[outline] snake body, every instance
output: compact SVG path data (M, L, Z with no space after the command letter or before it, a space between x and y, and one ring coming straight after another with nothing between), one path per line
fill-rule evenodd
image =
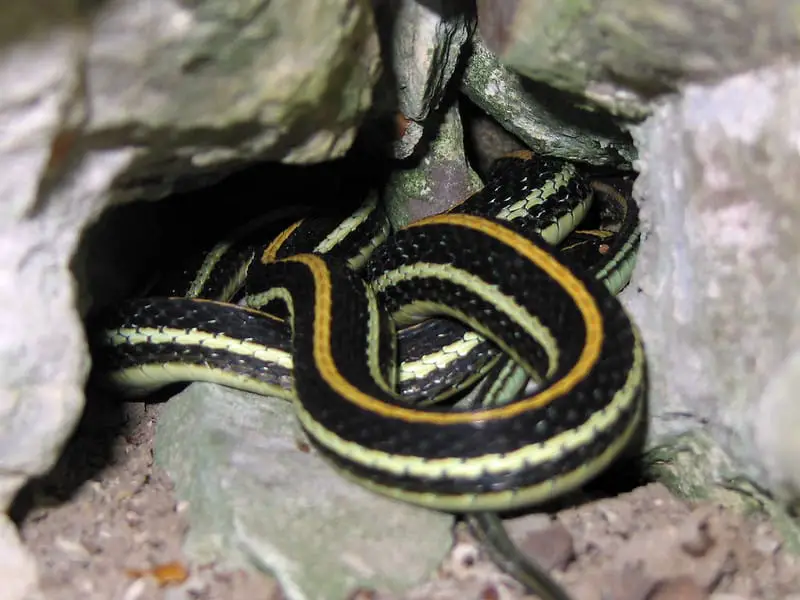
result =
M215 263L200 270L183 297L152 297L131 300L106 313L93 327L93 352L108 381L132 394L179 381L202 380L292 400L301 424L318 451L347 477L376 492L425 507L474 515L529 506L554 498L587 482L619 455L641 422L646 386L646 357L639 333L614 294L628 279L638 241L635 207L623 204L620 230L588 269L554 248L574 230L592 204L592 191L572 164L522 153L499 160L483 189L443 215L430 216L390 234L378 202L371 198L354 216L320 234L319 223L296 221L266 246L235 253L233 276L220 278L213 275L226 251L218 251ZM539 384L534 393L502 392L507 398L460 410L423 400L455 394L505 362ZM535 571L528 585L552 598L563 597ZM571 243L588 247L609 232L582 231ZM277 305L286 310L280 319L259 309ZM201 298L213 287L215 300Z

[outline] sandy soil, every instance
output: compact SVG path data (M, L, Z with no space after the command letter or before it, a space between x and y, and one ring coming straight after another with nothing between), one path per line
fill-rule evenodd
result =
M15 510L23 536L40 563L43 587L50 600L170 600L181 599L276 600L282 597L279 587L269 576L189 563L180 548L187 527L181 504L173 496L169 479L152 461L152 438L160 405L133 404L123 408L93 405L51 476L29 487ZM800 560L786 552L775 530L763 518L746 518L714 504L690 504L673 498L662 485L651 484L615 498L603 499L560 512L556 519L536 514L511 521L508 526L522 547L554 573L580 599L612 597L622 600L688 598L781 598L800 591ZM429 583L407 594L408 600L471 598L487 600L521 597L517 586L485 562L470 536L457 528L453 548ZM352 599L386 599L390 596L366 590L354 590Z

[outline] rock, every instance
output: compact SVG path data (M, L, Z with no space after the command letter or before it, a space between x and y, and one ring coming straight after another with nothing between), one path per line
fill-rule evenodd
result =
M438 108L461 58L462 48L474 29L474 18L461 3L450 0L440 0L422 3L415 0L395 0L390 2L376 3L376 12L386 50L386 66L391 70L392 86L400 113L411 122L395 145L396 158L405 158L411 155L422 137L426 120L431 112ZM428 124L435 127L436 121Z
M292 404L281 400L233 392L219 386L194 384L168 402L158 424L156 460L169 471L179 497L188 502L188 511L193 524L187 540L186 550L199 561L219 560L252 566L273 572L279 580L288 600L323 598L343 598L359 586L398 592L434 573L451 543L452 516L422 509L376 495L345 479L308 447L296 423Z
M135 144L144 150L117 184L116 196L126 198L161 197L180 188L206 183L258 159L304 164L339 157L350 147L360 120L369 107L379 65L378 42L367 0L354 2L314 0L236 4L214 0L190 4L128 1L103 4L92 16L94 26L87 52L86 92L94 107L84 129L92 138L117 140L117 144Z
M481 188L482 184L466 160L464 146L464 136L457 104L448 109L444 115L436 136L431 142L426 153L414 167L406 169L398 169L393 172L385 196L385 200L393 226L402 227L412 221L445 211Z
M677 91L685 82L708 82L773 63L777 57L800 57L797 2L765 2L746 0L730 3L710 3L700 0L671 3L649 0L632 3L626 0L581 2L580 7L569 1L507 1L499 11L497 3L479 0L477 4L480 31L489 47L504 65L532 79L587 98L617 115L638 119L650 112L650 102L665 94Z
M499 122L505 128L536 152L589 163L629 168L636 154L628 134L622 131L607 115L594 113L577 106L574 98L524 79L517 73L503 66L477 33L472 39L469 57L461 84L462 91L469 99Z
M789 502L800 493L797 435L800 419L796 394L800 366L797 325L798 239L796 231L800 223L797 200L800 183L800 114L796 109L800 93L800 69L794 66L778 66L737 76L711 86L689 85L683 95L661 105L635 133L641 156L641 175L635 184L648 234L640 254L634 281L625 298L643 332L650 361L652 442L667 442L673 435L689 432L711 437L727 455L727 459L708 461L709 474L696 477L708 481L744 474Z
M89 366L83 340L83 328L75 307L75 288L70 263L83 228L100 208L112 178L130 159L130 151L123 148L99 152L81 151L67 159L73 136L69 132L86 108L80 92L80 71L83 41L71 3L49 3L46 12L33 3L11 7L5 17L15 28L5 28L4 49L0 57L0 84L4 90L0 102L4 132L0 142L0 161L7 176L0 185L4 204L0 216L0 332L0 358L0 504L5 510L28 478L44 473L54 463L83 408L83 382ZM11 600L35 594L35 569L13 533L11 524L4 519L0 550L5 571L0 576L4 597Z
M0 74L3 135L0 144L0 163L8 176L2 179L3 209L0 213L0 331L0 357L0 503L5 509L28 479L46 472L54 462L83 409L83 390L90 363L85 347L83 326L76 308L88 309L94 296L86 293L87 281L73 279L89 272L84 261L96 258L90 253L76 257L82 233L106 206L123 200L161 197L173 191L200 186L260 158L302 163L339 157L348 149L364 112L368 109L379 63L377 39L367 1L305 2L298 13L298 3L255 2L158 3L122 0L102 3L38 2L16 5L4 12ZM0 554L18 555L19 547L1 538Z
M0 516L0 583L3 599L43 600L37 589L38 570L33 560L21 544L14 524L6 516Z
M642 329L650 358L652 444L670 443L678 433L694 436L689 467L704 461L708 473L688 470L679 479L694 486L745 474L788 504L800 498L797 384L800 379L796 297L800 116L800 68L778 60L798 55L797 3L681 3L668 7L622 1L587 4L577 12L564 3L478 3L480 35L469 36L474 21L454 3L382 3L395 30L384 34L399 88L402 136L394 153L406 157L425 140L420 164L393 180L394 212L398 223L452 204L477 186L464 157L460 117L446 91L457 88L534 150L599 165L627 167L635 161L642 174L636 185L647 232L632 285L623 297ZM327 161L345 154L370 106L379 68L379 48L368 0L233 3L217 0L188 3L118 0L98 3L50 2L18 3L6 10L0 55L1 110L4 136L0 141L3 209L0 215L0 424L0 503L7 508L22 484L51 467L80 415L89 365L79 313L122 293L123 283L109 282L105 293L95 293L115 271L93 263L114 258L98 244L79 247L85 230L107 206L135 199L156 199L209 184L259 160L298 163ZM251 423L225 412L235 406L254 419L271 404L245 396L218 409L237 424L222 431L208 425L202 412L216 410L212 394L190 412L179 401L166 412L164 431L185 429L159 442L160 452L200 512L205 501L186 482L202 474L203 464L177 458L177 450L190 448L188 425L207 428L209 444L244 470L231 475L222 461L203 491L218 503L232 502L220 516L225 539L247 547L239 558L268 563L268 556L301 556L309 541L297 532L299 546L273 554L265 536L293 541L279 522L250 511L249 498L261 496L270 476L280 483L268 499L288 514L301 508L277 496L297 478L279 470L264 474L249 454L273 444L285 454L298 453L285 437L269 443L259 432L232 443ZM360 560L384 557L351 521L349 534L317 524L314 534L334 534L327 545L342 551L291 560L330 572L349 573L387 586L421 577L442 547L448 518L415 524L432 535L431 547L423 553L413 532L415 563L402 572ZM0 554L19 567L20 596L33 576L14 536L2 535ZM116 222L136 242L151 242L147 219ZM322 521L336 520L332 507L297 481ZM611 115L637 121L634 148ZM361 493L329 483L345 507ZM389 514L387 508L355 504L363 514ZM575 109L588 101L612 114ZM294 572L276 567L291 584ZM224 486L242 483L233 496ZM382 531L396 527L388 516Z

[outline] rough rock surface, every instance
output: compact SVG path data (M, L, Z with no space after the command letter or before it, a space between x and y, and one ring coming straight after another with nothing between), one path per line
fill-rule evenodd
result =
M395 186L398 193L442 189L455 172L459 187L471 188L470 170L457 164L461 131L456 109L438 104L457 83L471 99L531 147L600 164L621 164L634 158L631 146L616 130L604 135L564 118L565 95L544 103L542 81L578 93L618 115L650 118L633 127L642 175L636 185L647 233L634 282L625 297L643 331L650 355L652 444L670 443L674 434L691 433L681 448L704 472L685 470L678 485L749 477L788 504L800 497L797 431L800 419L794 392L799 370L796 289L799 249L795 240L800 144L800 71L787 58L797 55L796 3L765 3L752 0L726 5L687 1L653 13L624 1L605 3L599 19L585 11L569 12L572 2L510 3L486 17L487 3L479 2L484 36L510 66L541 80L531 86L482 51L478 37L465 46L468 21L448 20L450 3L400 3L399 30L421 34L389 48L406 89L400 107L422 121L397 156L430 142L419 169ZM85 3L38 1L9 6L0 25L1 161L5 169L0 227L0 479L0 501L5 509L25 481L46 471L54 462L80 414L88 365L79 313L103 296L88 288L86 263L111 257L75 253L83 230L110 203L139 198L154 199L216 180L258 158L298 163L334 159L347 150L370 104L379 64L377 37L368 1L253 2L113 0ZM10 597L33 596L35 572L7 521L0 523L0 582ZM719 11L728 11L709 37L696 35ZM538 7L551 16L534 20L546 35L527 25ZM473 52L462 74L454 60ZM531 54L529 41L536 39L543 51Z
M437 109L448 90L453 88L451 79L461 61L463 45L467 42L475 27L474 19L461 2L450 0L437 0L433 2L420 3L415 0L391 0L376 3L376 17L381 34L386 72L384 91L387 97L391 98L404 124L394 145L394 153L397 158L408 158L414 151L427 130L436 124L436 119L428 119L429 114Z
M236 393L219 386L196 383L171 400L158 425L156 460L170 473L178 495L186 501L193 526L187 539L186 549L196 560L238 566L256 566L277 576L287 599L344 598L355 584L397 591L432 574L450 544L453 517L380 497L346 480L310 449L294 417L294 407L286 401Z
M153 461L152 441L164 404L115 404L106 397L91 398L88 412L54 470L29 490L30 505L21 521L21 535L43 568L42 587L47 600L278 600L287 598L279 583L267 573L190 559L181 547L193 507L175 497L169 478ZM800 561L762 513L748 517L715 501L689 502L676 499L660 484L651 484L614 498L582 498L580 504L551 516L538 513L509 520L509 530L523 552L541 562L580 600L613 597L618 600L710 598L714 600L797 600L790 594L800 588ZM490 563L472 537L458 526L451 548L438 568L417 585L407 585L401 592L355 585L348 594L331 600L531 600L519 586ZM388 532L380 539L381 553L392 554L397 535ZM330 547L328 560L336 561L339 543Z
M629 136L607 114L594 112L578 106L573 97L523 78L517 73L504 66L486 46L480 35L476 34L471 40L461 86L465 95L529 148L540 153L597 165L609 165L621 168L630 168L636 153Z
M649 233L640 254L634 288L628 296L629 304L643 330L651 359L653 431L661 436L699 429L712 437L734 458L733 464L718 463L712 470L718 478L744 474L788 500L796 500L800 491L800 466L797 461L800 406L797 401L798 359L798 324L797 282L800 278L800 248L796 231L800 218L796 196L800 179L800 68L785 65L736 76L714 86L688 85L683 95L662 104L636 132L641 155L641 172L636 187Z
M72 268L82 274L84 265L72 263L83 230L109 202L142 197L157 198L177 188L200 184L259 157L302 163L340 156L350 145L362 115L368 109L379 62L377 38L366 2L303 2L304 19L298 19L296 3L152 2L145 0L114 0L100 3L38 2L15 4L4 11L0 68L2 131L0 158L7 174L0 186L4 197L0 220L0 319L2 367L0 378L0 504L5 508L28 478L41 474L53 464L82 410L84 381L89 368L77 298ZM31 571L6 526L0 542L0 565L20 565L12 579L21 591L32 582Z
M412 221L442 212L470 195L482 187L482 183L465 158L464 135L458 105L453 105L444 114L435 137L430 143L428 150L413 167L395 170L392 174L385 195L385 201L393 226L402 227Z
M578 3L567 0L508 0L499 10L496 2L478 0L479 28L489 47L507 66L530 78L589 99L616 114L638 119L650 112L650 102L677 90L685 83L717 81L723 77L772 64L777 59L800 56L798 1L742 0L720 3L703 0L683 0L666 3L656 0L589 0Z

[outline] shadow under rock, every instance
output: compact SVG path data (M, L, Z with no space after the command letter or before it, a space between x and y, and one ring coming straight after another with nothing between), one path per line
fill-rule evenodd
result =
M221 234L266 212L282 206L309 205L318 212L349 214L368 188L385 175L383 161L362 147L351 152L351 156L319 165L303 166L268 163L252 165L209 187L182 193L162 202L135 202L112 208L84 233L80 250L73 266L81 293L86 299L81 308L88 323L96 313L120 299L131 295L156 273L165 272L181 264L181 258L206 249L218 241ZM10 510L11 517L19 525L35 506L68 502L86 482L100 477L103 471L123 458L126 446L135 440L126 439L144 419L155 418L154 406L165 401L187 384L169 386L136 402L131 402L100 386L93 372L86 386L86 404L79 422L66 444L58 461L48 473L31 481L20 491ZM112 283L111 274L120 280Z
M49 473L28 482L18 494L8 513L18 526L36 506L63 504L70 500L85 483L97 478L109 466L121 458L119 451L123 448L124 436L133 430L143 417L147 418L146 411L141 410L141 404L129 404L112 397L106 392L92 389L87 391L86 404L81 418L75 430L65 445L60 457Z

